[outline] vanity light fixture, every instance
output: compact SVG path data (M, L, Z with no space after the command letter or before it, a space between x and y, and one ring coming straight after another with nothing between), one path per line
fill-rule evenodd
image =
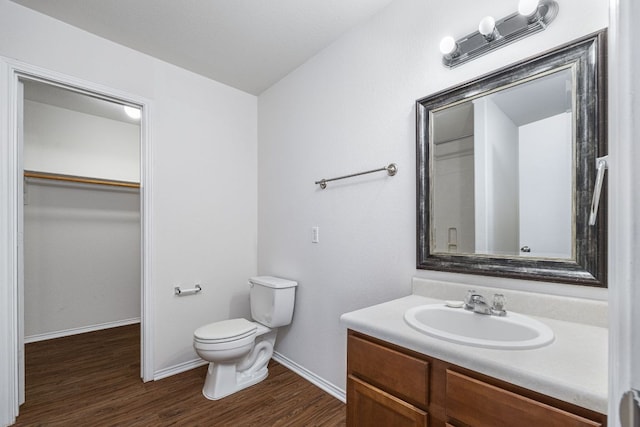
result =
M487 42L491 42L499 38L500 34L496 27L495 19L491 16L485 16L480 22L478 27L478 31L484 38Z
M530 20L535 19L537 15L539 15L538 11L539 1L537 0L521 0L518 5L518 13L526 17Z
M440 43L440 50L443 56L451 58L454 56L457 56L459 49L458 45L453 37L447 36L442 39Z
M519 0L518 11L497 21L491 16L484 17L480 22L477 31L457 40L450 36L443 38L440 44L440 50L443 56L443 65L452 68L483 55L493 50L545 29L557 15L559 8L558 3L554 0Z

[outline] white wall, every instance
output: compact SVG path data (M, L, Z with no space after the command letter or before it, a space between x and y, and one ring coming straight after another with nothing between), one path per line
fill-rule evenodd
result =
M572 172L573 168L567 166L573 164L571 139L572 131L572 113L562 113L519 127L519 192L519 207L520 247L527 245L532 249L529 255L558 258L572 258L572 214L573 210L571 193L573 176Z
M259 228L258 265L260 274L273 274L299 280L293 324L280 333L277 351L333 384L344 388L346 331L339 323L339 314L411 293L411 276L429 277L454 281L484 282L505 287L520 287L519 281L416 270L415 211L415 100L608 26L608 3L604 0L562 0L558 17L547 30L452 70L442 67L438 45L444 35L462 36L476 29L480 19L489 14L500 18L515 11L518 2L511 0L480 2L469 0L426 2L419 0L397 0L368 22L353 30L259 96ZM332 183L323 191L313 184L316 180L382 166L396 161L400 171L392 179L381 174ZM565 285L534 284L527 282L521 286L539 287L550 293L585 294L591 291ZM320 226L320 244L311 244L311 226Z
M476 253L482 253L509 255L518 255L518 143L518 129L508 116L487 96L474 101L474 114L475 174L475 195L476 209L475 213L476 231Z
M25 234L24 253L24 327L26 340L31 341L61 336L100 327L134 321L140 317L140 199L138 190L82 184L66 184L58 182L28 179L25 184L24 229ZM24 168L28 170L130 181L139 181L140 126L37 102L24 100Z
M140 126L37 102L25 100L24 105L25 124L24 135L24 168L28 170L136 182L140 182Z
M151 247L152 257L151 285L154 291L155 322L154 353L156 373L197 358L192 348L192 333L199 326L207 322L248 314L248 292L246 278L256 274L257 220L257 102L256 97L105 40L5 0L0 0L0 55L148 99L150 103L150 147L152 151L152 213ZM173 287L178 284L191 287L197 280L202 282L204 291L196 296L179 298L174 296Z
M138 190L110 188L104 186L56 184L33 180L27 187L26 198L29 202L24 206L25 240L24 246L25 262L25 325L25 337L30 341L60 336L109 324L116 324L140 318L140 234L139 195Z
M435 244L434 252L475 253L474 163L474 138L472 136L461 139L435 145L433 156L434 169L433 192L434 204L433 221Z

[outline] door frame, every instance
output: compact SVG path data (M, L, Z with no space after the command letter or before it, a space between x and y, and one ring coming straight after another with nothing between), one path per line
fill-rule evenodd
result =
M640 15L640 9L635 0L609 0L608 64L609 144L609 241L609 398L608 421L611 426L621 426L620 410L623 394L631 388L640 388L640 367L638 363L640 356L640 331L638 306L640 302L640 264L636 261L640 247L639 237L640 205L637 195L637 186L640 176L637 166L640 162L640 149L638 142L640 102L634 95L640 88L636 75L640 68L640 62L634 53L638 46L635 36L640 34L635 25Z
M151 102L145 98L105 86L55 72L0 56L0 426L13 424L19 412L19 376L18 371L19 331L19 315L25 316L19 309L18 279L19 275L18 228L21 219L18 214L18 204L22 197L18 190L23 168L19 158L20 142L18 136L18 80L33 80L64 87L68 89L124 104L128 104L141 108L140 133L140 206L141 230L141 377L144 382L153 380L154 371L153 344L154 311L151 274L153 257L151 249L152 211L151 184L152 180L152 157L150 132Z

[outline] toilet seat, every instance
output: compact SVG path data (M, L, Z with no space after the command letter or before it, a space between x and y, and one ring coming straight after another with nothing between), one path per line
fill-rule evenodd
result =
M207 344L218 344L229 343L237 341L252 341L256 333L257 325L243 318L237 318L211 323L203 326L197 329L194 333L194 341L198 343Z

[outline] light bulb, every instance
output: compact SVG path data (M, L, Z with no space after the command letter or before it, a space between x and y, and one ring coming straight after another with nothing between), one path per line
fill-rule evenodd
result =
M440 45L440 52L444 55L450 55L455 52L457 48L457 44L454 38L450 36L446 36L441 40Z
M478 29L479 33L483 35L484 36L488 36L492 35L495 29L495 19L491 16L486 16L480 21Z
M138 108L132 107L124 104L123 108L126 114L131 118L136 120L140 119L141 115L141 110Z
M518 7L518 13L524 16L529 17L533 16L537 12L538 8L539 0L520 0Z

